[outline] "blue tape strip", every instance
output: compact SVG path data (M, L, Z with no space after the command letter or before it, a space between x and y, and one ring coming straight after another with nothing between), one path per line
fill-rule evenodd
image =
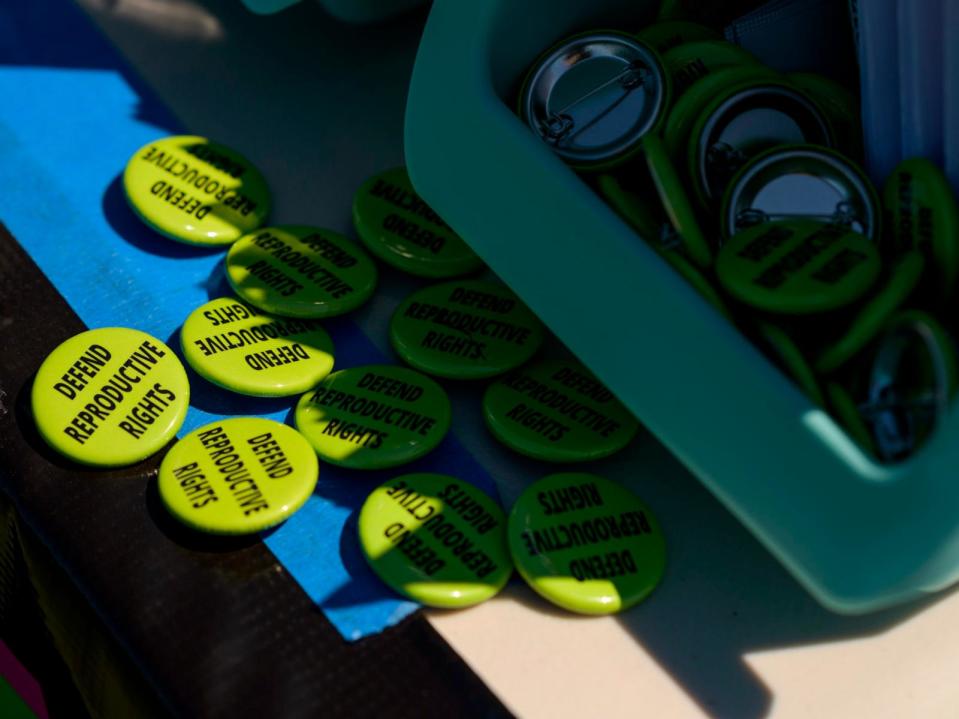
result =
M214 297L230 294L222 274L222 252L192 248L167 241L143 227L126 205L118 175L135 149L158 137L181 131L174 119L128 71L122 61L77 8L56 0L31 0L0 5L0 117L0 216L87 326L131 326L155 335L178 350L178 327L193 309ZM398 600L369 570L355 542L355 514L367 494L388 475L360 473L323 466L316 493L300 512L282 526L264 535L265 543L346 639L354 640L388 627L414 611L416 604ZM219 389L191 374L191 406L183 433L226 416L258 415L289 422L293 399L268 400L239 397ZM496 496L493 481L453 437L448 437L436 452L402 471L446 471L455 466L457 475ZM327 324L336 346L338 367L389 362L352 321L341 319Z

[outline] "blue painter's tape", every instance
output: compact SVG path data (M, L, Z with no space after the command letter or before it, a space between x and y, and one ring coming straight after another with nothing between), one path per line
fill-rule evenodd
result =
M157 236L139 223L125 204L118 177L129 156L139 147L160 136L181 131L176 122L132 76L117 55L73 4L46 0L0 4L0 95L8 100L0 104L0 216L87 326L130 326L146 331L178 347L178 327L192 310L212 297L229 293L222 276L222 253L183 246ZM368 569L355 542L354 516L365 497L386 475L364 474L323 466L315 497L283 526L264 535L265 544L347 639L354 640L381 630L408 615L417 605L397 599ZM292 400L262 400L231 395L191 375L191 407L183 433L225 416L255 414L289 422ZM455 466L457 475L496 495L492 480L451 436L433 454L409 467L409 471L446 471ZM341 319L327 325L337 347L338 367L389 362L352 321ZM68 27L69 41L61 38Z

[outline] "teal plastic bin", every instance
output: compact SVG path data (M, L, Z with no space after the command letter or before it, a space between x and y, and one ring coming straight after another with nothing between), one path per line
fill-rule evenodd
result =
M353 23L367 23L381 21L402 13L415 7L425 4L426 0L315 0L330 14L343 21ZM301 0L242 0L243 4L254 12L265 14L273 13L295 4Z
M596 27L638 28L654 16L658 2L638 0L435 0L417 59L407 111L406 154L413 182L425 198L674 454L778 557L803 585L827 607L847 614L869 611L938 591L959 577L959 414L953 413L937 436L910 462L892 467L880 466L858 448L824 411L812 405L766 358L624 224L513 112L514 95L527 67L543 49L573 32Z

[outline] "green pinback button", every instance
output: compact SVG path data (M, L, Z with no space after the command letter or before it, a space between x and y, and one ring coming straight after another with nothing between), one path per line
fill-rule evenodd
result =
M813 403L822 407L827 404L815 374L808 362L803 352L796 344L787 332L775 325L765 322L758 322L758 329L764 344L773 355L777 363Z
M695 264L702 268L710 267L713 260L713 252L700 227L695 211L670 157L666 151L663 141L655 135L647 135L642 142L648 167L659 197L675 232L681 243L681 249Z
M853 439L885 463L906 460L934 433L947 413L951 397L955 394L959 372L953 341L944 328L933 318L922 312L906 311L895 315L889 320L875 344L875 349L856 377L859 388L855 393L835 382L827 386L834 415Z
M361 549L374 572L389 586L404 596L429 606L444 608L468 607L490 599L504 587L513 570L506 539L506 517L498 505L482 491L453 477L436 474L409 474L388 481L373 492L361 508L358 520L358 532Z
M732 176L747 162L758 154L778 145L797 144L833 145L831 128L817 105L785 78L757 65L726 68L709 75L693 85L684 95L693 106L674 110L683 132L678 133L667 124L667 143L673 158L685 157L693 195L702 207L711 207L714 201L720 199ZM698 114L690 121L687 113L691 109Z
M169 512L182 523L202 532L224 535L241 535L262 531L283 522L300 508L312 494L319 476L318 460L309 443L291 427L264 418L231 418L212 423L194 431L179 441L165 457L159 469L158 488L161 501Z
M123 186L128 203L146 224L171 239L198 245L227 245L262 225L270 210L271 196L263 176L248 160L231 149L202 137L192 136L173 136L156 140L139 149L128 162L123 175Z
M705 41L719 41L724 40L722 34L711 28L697 23L680 20L668 20L653 24L636 33L637 38L648 45L661 54L667 53L673 49L686 44Z
M680 45L663 54L663 61L672 78L676 94L680 95L697 81L710 74L726 68L747 65L757 65L758 61L752 54L735 44L722 40L701 40Z
M886 463L908 459L935 432L948 412L949 403L957 388L957 362L953 340L946 331L933 317L918 311L905 311L891 318L877 343L867 381L864 401L858 405L859 413L870 430L879 458Z
M405 168L399 167L376 175L367 180L354 195L353 220L356 232L368 249L381 260L402 271L416 276L439 279L454 277L472 272L482 267L482 261L466 244L416 193Z
M760 224L742 231L727 242L718 255L716 266L717 277L725 290L738 301L759 310L781 315L807 315L827 312L848 306L864 297L879 277L881 265L877 249L868 238L844 228L808 220L795 220Z
M896 255L918 248L925 254L931 271L935 273L937 289L941 297L948 298L954 294L959 276L959 210L950 186L944 174L928 160L918 158L905 161L898 166L886 183L884 190L884 204L889 217L889 254Z
M424 288L414 293L397 308L390 325L390 336L393 347L399 356L412 367L425 373L452 379L482 379L492 377L516 368L531 358L541 346L544 338L543 326L532 312L507 288L497 283L475 280L449 282Z
M295 410L295 425L311 444L321 459L331 464L354 469L382 469L406 464L425 455L437 447L448 432L451 422L451 406L445 391L431 379L413 370L397 366L378 365L352 368L333 373L300 399Z
M525 367L490 385L484 395L483 407L486 424L497 439L515 451L535 459L552 462L576 462L603 458L625 448L638 432L638 423L623 405L579 363L572 361L548 360Z
M731 66L708 74L691 85L680 95L669 112L663 128L663 137L667 151L676 163L685 157L688 141L698 120L713 100L722 93L767 82L780 80L780 76L772 70L758 64Z
M628 609L646 598L660 582L665 570L666 556L665 539L652 512L638 497L621 486L595 475L579 473L561 473L546 477L532 484L519 498L510 513L508 523L509 548L518 572L535 591L549 601L570 611L592 615L610 614Z
M864 172L848 158L827 148L808 145L780 145L756 156L746 163L730 181L724 194L720 214L721 232L728 238L745 227L774 220L809 219L841 225L864 235L875 242L882 235L880 202L874 187Z
M757 155L777 146L790 144L832 146L831 128L817 105L784 79L780 78L752 86L742 86L716 96L698 118L687 141L686 158L694 196L701 206L710 207L722 197L731 180L744 165Z
M218 298L196 309L185 321L180 334L182 351L187 361L200 376L221 387L247 396L278 397L300 394L313 387L329 374L334 364L334 350L332 341L317 320L284 318L263 314L248 305L233 298Z
M190 393L185 369L173 351L162 342L141 331L124 328L102 328L81 333L62 343L43 362L36 375L31 394L32 410L40 435L56 451L81 464L102 467L118 467L133 464L159 451L173 438L185 419Z
M304 318L324 318L340 315L356 309L371 297L377 284L378 275L375 264L363 249L343 236L331 231L307 226L281 226L263 229L245 236L231 247L226 259L226 273L229 283L238 295L253 306L276 315Z
M838 370L856 356L876 337L892 315L903 305L918 287L926 262L921 252L914 250L907 253L896 262L884 287L859 310L842 337L821 352L815 362L816 370L822 374L829 374Z

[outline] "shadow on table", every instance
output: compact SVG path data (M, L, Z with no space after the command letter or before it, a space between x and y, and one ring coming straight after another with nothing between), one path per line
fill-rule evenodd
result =
M751 535L655 440L647 438L629 454L632 465L642 468L643 480L635 485L662 522L667 541L668 563L665 577L650 599L618 619L649 655L655 659L702 709L712 716L751 719L767 716L774 704L774 694L748 666L745 659L750 653L860 638L881 634L914 616L943 596L863 616L838 616L821 607ZM539 603L531 594L530 602Z

